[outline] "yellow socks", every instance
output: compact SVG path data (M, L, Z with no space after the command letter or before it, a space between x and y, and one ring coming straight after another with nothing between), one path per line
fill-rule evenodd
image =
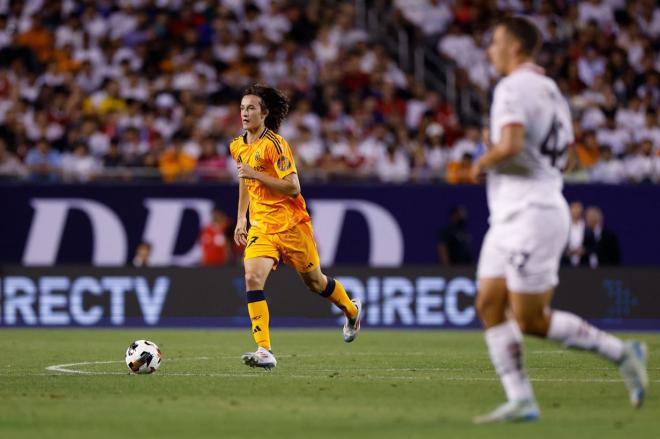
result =
M252 334L254 339L258 346L262 347L268 350L272 349L271 348L269 330L269 312L267 302L263 290L247 291L248 310L252 325Z
M342 310L349 319L354 319L357 315L357 307L352 303L343 286L335 279L328 276L327 279L327 285L324 291L320 293L320 295L329 299L334 304Z

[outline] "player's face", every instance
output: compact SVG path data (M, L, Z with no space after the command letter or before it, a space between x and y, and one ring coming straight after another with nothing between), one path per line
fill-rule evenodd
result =
M247 130L256 130L263 126L266 116L266 114L262 112L261 101L259 97L255 95L247 95L242 98L240 109L243 128Z
M503 26L497 26L495 29L488 51L488 56L496 71L501 74L508 74L507 68L508 64L511 40Z

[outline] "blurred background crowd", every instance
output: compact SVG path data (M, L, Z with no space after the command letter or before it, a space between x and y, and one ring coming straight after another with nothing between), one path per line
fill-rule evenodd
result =
M36 181L119 181L140 179L199 182L235 179L235 165L227 153L228 142L242 132L238 112L242 89L257 81L280 88L292 99L291 113L279 131L293 147L302 180L324 181L425 182L471 183L467 172L473 160L485 150L481 138L490 94L497 79L486 58L491 26L506 13L527 15L537 23L545 39L539 62L558 83L573 109L576 142L568 151L567 181L613 183L660 183L660 126L657 108L660 101L660 8L655 0L451 0L340 1L320 0L228 0L18 1L0 0L0 177L6 179ZM417 76L400 54L408 48L430 48L454 73L452 84L441 90ZM394 50L373 27L398 29L407 39ZM450 96L467 90L475 97L469 111ZM380 20L368 27L368 17Z

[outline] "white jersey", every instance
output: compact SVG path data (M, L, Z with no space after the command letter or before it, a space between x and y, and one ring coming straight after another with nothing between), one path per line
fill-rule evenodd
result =
M568 145L573 142L572 122L568 105L554 81L543 75L540 68L531 64L525 64L501 80L495 88L490 117L491 142L495 145L500 141L502 128L511 124L521 124L525 130L523 150L519 154L500 163L488 173L487 192L491 224L502 221L531 205L550 206L558 206L565 202L562 193L562 179L561 170L565 165Z

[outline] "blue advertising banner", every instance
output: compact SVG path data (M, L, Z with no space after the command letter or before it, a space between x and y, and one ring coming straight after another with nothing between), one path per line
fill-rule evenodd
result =
M0 266L0 327L54 327L83 326L123 327L128 326L251 327L247 313L242 269L238 267L206 268L162 268L158 269L78 267L33 268ZM350 295L363 301L364 327L431 328L480 328L474 304L477 290L473 267L449 269L427 266L382 269L348 266L337 266L325 271L342 283ZM607 269L594 270L579 268L561 270L561 281L554 298L553 307L574 312L605 328L633 330L660 330L660 299L656 292L660 279L660 271L647 268ZM272 326L340 326L345 321L341 312L328 301L307 290L293 269L283 266L270 276L265 289L269 305Z
M237 185L165 185L161 184L89 185L5 185L0 186L0 263L33 266L54 266L58 264L88 264L98 266L122 266L129 263L138 244L145 240L153 244L152 261L156 266L178 265L182 266L197 265L200 259L199 228L209 222L211 209L215 204L231 217L236 213ZM469 216L468 229L470 234L473 260L477 257L482 238L487 228L488 214L484 186L413 185L371 186L306 185L303 190L313 221L322 264L326 266L337 264L362 264L374 267L398 267L404 264L434 264L438 261L437 242L438 231L448 222L448 210L455 205L465 205ZM643 265L660 264L660 232L660 186L581 186L566 186L565 193L568 200L580 200L586 205L597 205L603 210L606 227L618 234L624 265Z

